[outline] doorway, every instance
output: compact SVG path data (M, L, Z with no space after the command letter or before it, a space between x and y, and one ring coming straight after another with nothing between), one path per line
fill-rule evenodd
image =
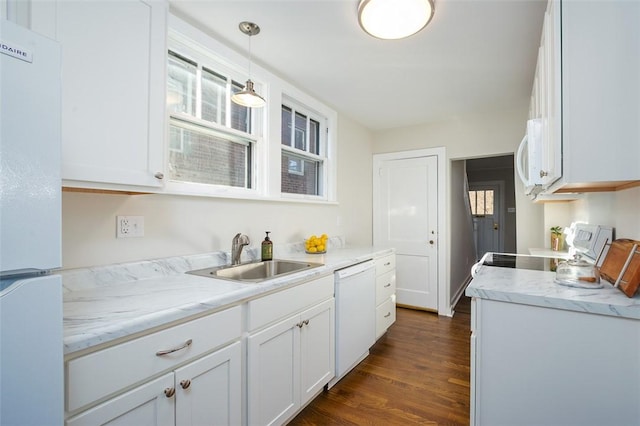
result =
M486 252L504 252L504 225L503 221L504 199L504 182L500 181L491 181L489 182L475 182L469 185L469 198L473 223L474 240L476 249L476 260L480 259Z
M474 220L474 239L477 235L476 245L478 259L487 251L494 251L512 253L516 253L516 226L514 158L513 154L506 155L464 160L469 190L484 191L493 191L493 213L487 213L487 210L478 210L472 215ZM491 193L484 192L486 202L486 195Z

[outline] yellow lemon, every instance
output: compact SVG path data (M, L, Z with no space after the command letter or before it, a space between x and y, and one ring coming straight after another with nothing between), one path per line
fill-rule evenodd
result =
M314 247L311 247L307 250L311 253L316 253L317 251L318 250Z

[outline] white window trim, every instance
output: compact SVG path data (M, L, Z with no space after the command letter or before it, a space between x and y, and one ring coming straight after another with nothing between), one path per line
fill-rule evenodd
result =
M210 185L170 182L165 183L165 193L230 198L257 199L292 202L337 203L337 113L326 105L254 63L251 64L251 78L255 85L256 91L265 97L267 104L262 113L262 120L253 123L255 133L261 135L256 138L252 176L254 183L251 189L227 187L217 187ZM324 195L319 197L300 194L281 194L281 108L283 98L303 106L325 119L327 128L325 151L326 163L323 178ZM209 59L194 58L237 81L244 82L247 78L248 69L236 64L248 64L246 56L231 49L197 28L170 13L168 47L180 54L180 45L188 48ZM167 134L169 118L167 113ZM164 152L168 153L168 145Z

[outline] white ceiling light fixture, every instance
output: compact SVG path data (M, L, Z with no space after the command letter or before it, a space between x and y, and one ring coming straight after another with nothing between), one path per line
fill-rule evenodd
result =
M249 77L243 90L234 94L231 98L233 102L239 105L252 108L258 108L263 107L266 103L265 99L254 91L254 84L250 77L251 77L251 36L257 35L260 31L260 27L256 24L251 22L244 21L239 24L239 28L241 32L249 36Z
M420 31L429 23L433 16L435 9L433 0L361 0L358 7L358 18L360 26L369 34L376 38L385 39L399 39L408 37Z

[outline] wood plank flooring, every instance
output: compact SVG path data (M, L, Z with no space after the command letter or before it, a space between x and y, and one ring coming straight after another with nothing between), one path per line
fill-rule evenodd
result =
M398 308L396 322L372 348L369 356L331 389L323 392L288 424L298 425L469 425L470 365L470 298L463 297L456 307L454 318L441 317L434 313Z

